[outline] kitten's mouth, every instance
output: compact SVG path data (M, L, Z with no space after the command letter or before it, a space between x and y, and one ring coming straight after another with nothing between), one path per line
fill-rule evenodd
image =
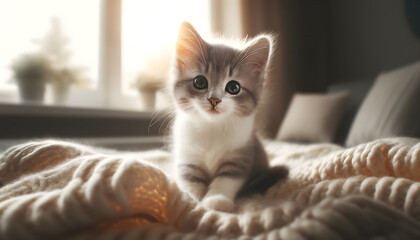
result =
M220 113L217 109L213 108L211 108L210 107L209 112L213 114L217 114Z

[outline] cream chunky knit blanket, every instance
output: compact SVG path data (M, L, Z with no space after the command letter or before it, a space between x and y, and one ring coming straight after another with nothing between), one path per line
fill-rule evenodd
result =
M298 145L275 142L265 142L272 164L287 164L290 169L289 179L274 186L264 195L237 200L237 213L229 214L205 209L178 188L172 177L170 156L167 152L159 150L143 152L113 152L61 141L52 141L31 142L13 147L0 155L0 239L220 239L420 239L420 143L418 139L395 138L379 140L347 149L332 144Z

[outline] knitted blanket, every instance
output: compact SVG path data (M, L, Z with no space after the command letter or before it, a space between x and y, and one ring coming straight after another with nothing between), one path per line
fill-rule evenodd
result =
M0 157L0 239L226 239L420 239L420 141L416 139L393 138L379 140L347 149L331 144L300 145L275 142L264 142L272 165L283 164L290 168L289 178L270 188L266 194L236 200L236 213L226 213L205 209L174 183L170 153L160 150L137 152L113 152L61 141L49 141L31 142L15 146L4 152Z

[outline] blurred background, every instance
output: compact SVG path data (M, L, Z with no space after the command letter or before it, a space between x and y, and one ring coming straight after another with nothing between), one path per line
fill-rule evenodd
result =
M147 1L125 0L110 1L92 0L88 1L78 0L22 0L12 1L0 0L0 32L2 37L0 41L0 98L1 102L20 103L36 102L51 105L59 105L139 110L151 111L160 106L168 106L169 100L166 93L162 91L167 76L172 53L172 48L181 21L190 21L202 32L208 35L211 31L211 2L207 0L187 0L173 1L167 0ZM35 82L40 82L38 91ZM25 90L25 85L29 85L30 90ZM239 2L232 1L233 5Z
M263 101L263 106L258 115L258 128L269 137L274 137L295 92L325 92L331 84L360 80L370 84L379 73L420 59L419 24L419 1L411 0L398 1L390 0L315 0L311 1L295 0L132 0L0 0L0 105L1 125L0 138L35 137L132 136L163 133L161 129L150 130L151 113L158 109L170 108L171 101L165 88L173 46L179 26L182 21L190 21L203 37L211 35L222 35L229 38L253 37L261 32L270 32L277 35L277 44Z

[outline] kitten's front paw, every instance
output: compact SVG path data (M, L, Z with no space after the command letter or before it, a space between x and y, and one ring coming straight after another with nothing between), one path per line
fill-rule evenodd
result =
M205 197L202 202L203 206L207 208L212 209L219 211L228 212L232 212L235 210L235 206L233 201L229 199L222 195L217 195L213 196Z

